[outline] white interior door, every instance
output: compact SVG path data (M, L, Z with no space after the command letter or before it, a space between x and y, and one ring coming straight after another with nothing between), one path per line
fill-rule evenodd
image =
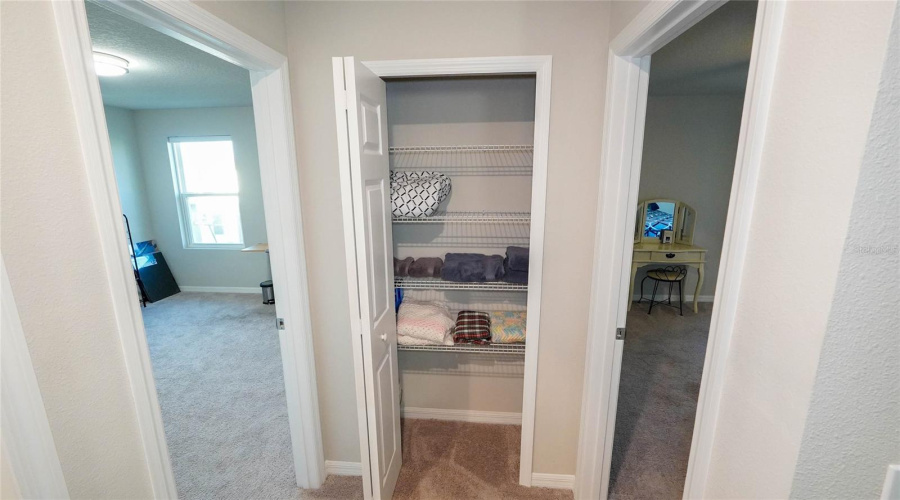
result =
M396 328L393 287L393 261L385 84L381 79L352 57L334 59L335 91L341 170L344 219L348 266L348 275L351 307L358 309L359 319L353 330L358 402L365 405L365 412L360 412L361 453L366 496L377 499L391 499L401 466L400 403Z

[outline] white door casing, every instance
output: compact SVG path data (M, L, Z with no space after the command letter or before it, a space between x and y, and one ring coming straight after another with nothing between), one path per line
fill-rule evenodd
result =
M362 386L366 411L360 414L360 428L366 430L367 440L361 438L363 460L364 488L367 498L388 499L392 496L401 467L400 404L396 325L393 294L393 261L385 83L371 71L352 57L334 59L336 111L338 118L338 136L345 135L348 141L339 140L341 179L345 185L344 208L345 232L348 248L348 262L354 262L356 269L349 269L348 283L352 307L355 303L358 314L352 335L360 341L353 347L359 350L355 358L361 354L362 366L357 362L357 390ZM360 367L364 377L359 380Z

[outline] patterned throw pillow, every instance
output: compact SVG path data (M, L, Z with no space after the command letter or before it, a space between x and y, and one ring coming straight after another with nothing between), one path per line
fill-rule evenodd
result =
M514 343L525 342L526 334L526 314L523 310L518 312L512 311L495 311L490 313L491 333L491 339L493 343Z
M490 321L488 313L464 310L459 312L454 331L454 339L456 343L487 343L491 338L491 334Z
M443 174L436 172L425 171L421 172L391 172L390 177L391 187L392 215L399 217L428 217L434 214L441 202L449 195L451 188L450 178Z

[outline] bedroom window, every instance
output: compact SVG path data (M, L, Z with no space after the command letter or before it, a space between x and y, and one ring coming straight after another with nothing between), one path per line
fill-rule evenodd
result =
M209 137L169 138L170 155L184 247L189 248L238 248L243 246L243 240L240 211L240 194L231 138L226 136Z

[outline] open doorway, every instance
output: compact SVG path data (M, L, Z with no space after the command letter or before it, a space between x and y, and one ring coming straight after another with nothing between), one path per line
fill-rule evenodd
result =
M165 441L161 446L161 477L151 478L182 498L237 497L293 497L299 484L318 485L305 468L300 427L297 353L279 318L287 308L275 303L272 266L281 289L305 289L305 276L290 275L281 265L270 266L267 249L270 236L286 248L283 234L269 234L290 213L273 211L280 193L272 188L271 143L256 135L260 128L253 87L260 82L259 71L251 83L251 72L125 16L119 10L140 9L140 5L85 3L95 66L100 85L118 196L112 204L120 208L127 244L123 245L134 279L143 325L146 360L130 360L153 368L154 404L158 400ZM317 428L317 420L306 422Z
M730 1L652 54L650 69L631 270L631 297L627 315L609 485L609 498L680 498L686 475L718 273L739 140L757 9L756 1Z

